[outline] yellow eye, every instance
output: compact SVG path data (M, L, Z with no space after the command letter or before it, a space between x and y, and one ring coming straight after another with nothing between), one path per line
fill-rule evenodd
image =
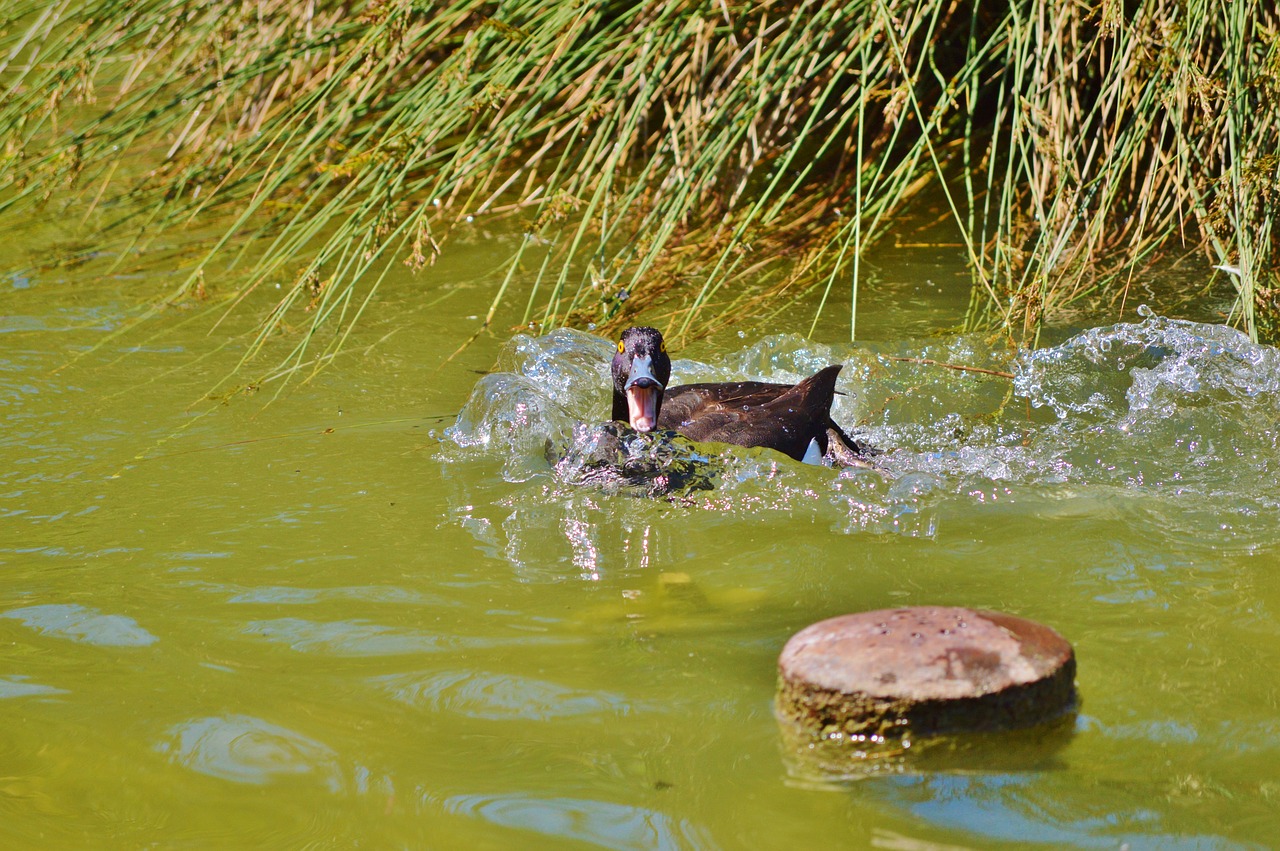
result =
M659 348L660 352L665 353L666 353L665 341L663 341L662 343L661 341Z
M617 351L620 353L625 353L625 341L619 340L617 347Z

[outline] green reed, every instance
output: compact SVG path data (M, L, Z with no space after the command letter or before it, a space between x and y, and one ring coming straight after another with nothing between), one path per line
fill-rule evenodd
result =
M529 294L522 324L623 323L641 311L662 318L678 338L774 309L820 287L819 316L837 287L850 290L854 334L861 253L892 229L921 193L944 197L964 242L975 285L971 323L1000 326L1021 339L1081 299L1124 298L1132 271L1171 251L1200 253L1209 265L1228 267L1239 294L1236 315L1252 335L1276 312L1277 187L1280 183L1280 19L1262 0L1064 4L1038 0L962 5L913 0L757 4L703 3L427 2L423 0L79 0L11 0L0 26L0 206L11 214L55 204L135 251L166 244L216 214L233 224L202 244L174 298L189 297L240 269L235 302L266 281L285 285L250 355L282 328L295 328L295 347L281 374L326 362L341 346L388 271L405 262L430 281L430 266L459 228L484 217L511 216L526 233L498 287L486 325L520 282Z

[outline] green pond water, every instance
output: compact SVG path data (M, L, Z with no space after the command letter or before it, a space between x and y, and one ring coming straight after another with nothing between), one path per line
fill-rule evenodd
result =
M845 362L836 416L882 450L878 472L804 467L765 452L704 453L712 488L665 500L579 484L549 466L546 449L572 452L576 423L606 416L604 373L613 342L579 329L539 336L487 333L447 364L486 310L512 238L477 233L428 272L392 276L341 356L314 379L210 404L204 397L235 365L244 343L215 344L247 329L278 294L260 291L210 335L222 307L191 301L129 325L176 272L108 273L104 264L29 272L11 243L0 283L0 840L5 848L176 847L565 848L1248 848L1280 843L1280 446L1280 353L1214 324L1187 321L1136 290L1125 315L1083 320L1020 356L955 332L969 294L958 259L923 252L882 260L859 298L859 343L851 344L838 296L811 339L801 338L813 313L731 328L676 355L677 380L797 377L829 362ZM786 746L772 711L777 656L788 637L811 622L843 613L923 603L997 609L1053 625L1078 651L1080 711L1052 736L942 743L943 761L892 760L820 771ZM882 357L929 358L1013 371L1014 381Z

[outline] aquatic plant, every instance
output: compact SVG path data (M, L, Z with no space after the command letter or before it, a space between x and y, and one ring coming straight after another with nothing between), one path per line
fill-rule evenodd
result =
M1164 253L1193 251L1228 269L1239 293L1236 316L1255 337L1260 316L1277 310L1275 213L1280 202L1280 16L1262 0L1062 4L1031 0L994 4L901 0L761 3L360 0L82 0L10 0L0 25L0 208L12 212L51 203L135 249L184 227L195 234L215 209L233 223L205 241L174 298L205 293L206 270L246 265L237 298L266 280L287 285L265 321L257 345L296 312L305 316L290 363L324 362L315 340L336 349L396 263L425 270L459 228L488 216L514 216L527 237L515 247L484 324L519 285L528 295L521 324L620 323L641 311L663 313L676 341L818 287L820 314L836 286L851 292L850 334L856 333L859 257L923 193L944 197L975 278L972 320L1032 335L1041 322L1087 296L1125 297L1129 273Z

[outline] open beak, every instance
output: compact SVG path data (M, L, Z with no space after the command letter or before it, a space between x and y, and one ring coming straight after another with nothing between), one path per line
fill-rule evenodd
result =
M629 425L638 432L648 432L656 428L659 396L664 386L653 376L650 356L637 356L632 360L629 378L624 387L628 405Z

